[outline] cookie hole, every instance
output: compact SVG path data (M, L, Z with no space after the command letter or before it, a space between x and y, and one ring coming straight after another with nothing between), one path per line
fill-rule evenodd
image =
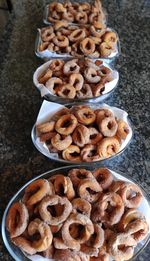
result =
M72 224L71 226L70 224L69 231L71 236L75 239L82 238L85 231L85 229L83 225L79 224Z

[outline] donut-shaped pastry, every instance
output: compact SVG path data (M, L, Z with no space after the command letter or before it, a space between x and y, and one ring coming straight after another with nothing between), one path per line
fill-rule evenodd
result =
M95 37L96 36L91 36L91 39L94 41L95 45L99 45L102 41L101 38Z
M144 218L143 214L136 209L132 208L134 209L129 209L125 212L117 226L117 229L121 232L125 232L127 226L131 223L138 219L144 220Z
M109 117L113 117L113 113L109 110L104 108L105 109L98 109L94 111L96 115L96 122L98 126L99 124L104 118Z
M61 118L61 117L65 115L70 114L70 110L69 109L65 107L66 108L63 108L58 111L52 116L51 120L56 121Z
M53 77L51 78L47 81L45 85L46 87L47 89L48 87L48 91L49 90L53 93L55 94L56 92L56 87L58 87L61 83L62 85L62 80L61 79L56 77Z
M61 28L63 27L64 28L68 27L68 22L64 20L59 21L55 22L54 26L54 30L57 31Z
M62 70L62 69L64 65L64 61L59 59L56 59L52 61L51 62L49 66L49 67L53 72L56 71L54 72L58 71Z
M138 208L141 203L141 202L143 198L142 192L140 188L135 184L132 184L126 183L123 188L119 191L119 195L120 195L126 207L131 208Z
M77 125L77 121L76 117L72 114L66 114L68 115L64 115L60 118L58 120L55 125L55 130L60 134L64 135L68 135L72 133L76 127Z
M94 232L86 243L81 245L81 249L80 251L85 253L86 254L90 256L97 256L98 254L98 248L99 248L103 245L104 241L104 231L99 224L94 224Z
M41 31L41 37L44 42L50 42L53 38L55 35L53 31L53 30L52 26L48 26L50 27L43 28L45 29Z
M41 77L38 78L39 83L44 84L50 79L52 75L52 71L48 68L47 70L42 73L43 74L39 76Z
M79 73L80 69L79 65L77 63L78 60L76 59L72 59L74 60L71 60L65 63L63 68L63 72L65 75L69 75L73 73Z
M125 181L119 180L115 180L117 181L112 181L114 182L110 185L109 190L110 191L115 192L119 194L122 189L122 187L123 189L126 183Z
M68 46L69 46L69 41L67 37L63 35L59 34L61 35L57 35L54 37L53 37L52 41L53 39L53 43L59 47L64 48Z
M105 89L105 86L102 82L101 80L97 85L94 86L92 90L93 92L93 96L96 97L101 96L103 93Z
M66 196L70 201L75 197L75 193L72 182L71 181L69 177L66 177L62 175L60 175L55 179L54 184L54 188L57 195L62 196Z
M40 134L40 141L43 142L49 142L53 136L54 137L56 134L56 132L54 131L50 131L52 132L48 132L46 133Z
M115 119L115 117L107 117L103 119L102 120L99 124L98 126L100 131L103 135L103 136L107 137L111 137L115 136L115 135L117 131L118 125Z
M41 202L39 207L39 211L40 215L44 222L51 225L58 225L65 221L70 214L72 210L72 206L69 200L65 197L62 198L57 195L52 195L54 196L46 196ZM48 212L48 207L49 209L53 206L57 206L58 205L63 205L63 211L61 214L61 215L56 216L58 215L53 216L49 210Z
M134 251L134 246L136 245L136 241L133 238L133 237L128 234L124 233L119 233L121 234L116 234L110 238L108 245L108 250L109 254L114 258L112 259L119 261L124 260L128 260L133 257Z
M128 124L124 121L123 120L119 120L118 123L117 136L118 136L122 139L126 139L126 138L129 133L129 128Z
M113 48L109 45L107 44L109 43L103 42L100 44L100 49L101 57L109 57L112 52L113 52Z
M74 113L78 121L83 124L87 125L91 124L95 121L96 117L94 111L90 108L87 106L82 106L84 107L77 106L74 111Z
M56 90L58 96L65 98L73 99L76 95L76 89L70 84L65 84L60 86L57 88L57 92Z
M51 122L47 122L36 125L36 130L40 133L47 133L53 131L54 131L55 122L53 121L49 121Z
M6 226L8 231L9 231L11 239L12 238L17 237L21 235L25 230L27 227L29 216L28 210L26 206L23 203L19 202L15 202L17 203L13 203L8 212L8 214L6 220Z
M106 31L106 29L103 24L101 24L101 29L99 25L99 28L96 29L93 25L91 26L90 27L91 34L96 37L100 38Z
M59 29L59 32L63 35L68 37L69 36L71 32L68 28L69 27L65 28L63 27Z
M86 12L77 12L75 16L76 21L80 23L81 24L86 24L88 21L88 17Z
M92 219L94 222L98 222L99 221L106 224L107 225L111 226L118 223L120 220L124 212L124 205L122 200L120 196L117 194L113 192L110 192L103 194L95 205L93 209L92 215Z
M94 234L92 235L91 236L89 240L88 240L86 244L89 245L90 245L96 248L99 248L103 245L104 241L104 231L101 226L100 224L94 224Z
M135 240L138 244L138 242L144 240L146 237L149 231L149 227L147 222L145 221L147 220L137 219L128 224L125 230L125 232L130 234Z
M79 73L72 73L69 78L69 82L71 86L72 85L76 90L77 91L81 90L81 89L83 86L84 80L83 76Z
M90 83L98 83L100 81L101 77L97 75L97 71L93 68L89 68L91 67L87 68L86 68L84 72L84 76L86 80Z
M49 45L49 42L42 42L44 43L40 43L39 48L40 53L41 52L47 49Z
M97 129L93 127L90 127L89 130L90 135L89 138L89 144L95 145L101 140L102 140L103 137L101 133L99 133Z
M71 42L77 42L83 40L86 36L85 31L82 29L76 29L75 31L74 29L68 37Z
M110 171L106 168L100 168L96 169L94 172L93 170L93 175L99 184L102 188L104 190L108 189L110 185L111 185L113 181L113 177Z
M89 142L89 130L86 126L79 124L74 131L72 137L73 142L78 146L81 147L85 147L83 146Z
M53 12L53 17L49 15L48 17L48 21L51 22L56 22L61 19L61 13L58 13L55 9Z
M93 94L91 88L89 84L83 84L82 89L79 91L77 91L77 97L80 98L89 98L93 97Z
M76 162L81 161L80 152L80 148L78 146L74 145L70 145L69 147L62 152L62 155L63 159L70 161L72 161Z
M66 8L64 7L63 3L60 3L58 1L55 8L57 12L64 13L66 12Z
M79 11L81 11L89 13L90 9L91 8L89 3L83 2L85 3L80 3L80 4L78 8Z
M84 215L89 217L90 219L91 211L91 204L86 200L82 198L76 198L74 199L73 199L71 203L72 203L73 208L72 212L75 213L83 214Z
M88 37L86 38L80 42L80 48L83 53L83 54L88 55L92 55L94 53L95 49L95 44L93 40L90 38Z
M96 201L97 201L100 196L100 193L99 192L103 191L102 190L100 186L96 180L97 179L91 178L87 178L85 179L80 181L79 185L78 186L78 193L80 197L86 200L91 203L95 202Z
M72 142L72 138L71 135L70 135L63 137L59 134L57 133L56 135L51 138L51 143L53 147L60 151L64 150L65 149L70 146Z
M97 148L96 145L88 144L86 145L85 145L81 152L81 157L83 161L88 162L98 161L100 158L97 152Z
M43 199L46 195L52 195L53 193L53 192L50 185L48 181L44 179L39 179L34 181L25 188L25 193L23 199L23 201L27 206L31 206L37 203Z
M98 153L101 158L107 158L112 156L119 152L120 148L120 144L117 138L115 137L108 137L103 139L102 139L98 145L97 150Z
M118 38L115 32L106 32L103 37L103 41L107 43L110 47L113 47L117 42Z
M65 244L71 249L77 250L77 252L80 248L80 244L86 242L94 232L94 227L91 221L87 216L80 214L72 214L65 222L62 228L62 238ZM79 234L77 238L73 238L71 234L70 233L70 227L75 225L77 229Z
M94 6L92 12L89 16L89 20L91 24L94 24L95 19L97 22L98 16L98 12L95 12L95 8Z
M93 178L92 172L85 169L73 169L69 171L68 175L70 178L72 182L75 187L79 185L80 181L85 179L88 178Z
M72 47L71 55L77 57L78 58L82 58L83 56L83 54L81 50L80 49L80 42L77 42L73 44Z
M23 251L30 255L33 255L37 252L35 248L33 247L32 246L31 241L26 239L24 236L19 236L14 238L13 237L12 242Z
M50 227L45 223L39 219L37 218L35 219L29 223L28 228L28 232L29 236L33 236L34 234L39 233L40 235L40 239L34 240L32 241L31 245L36 251L37 252L45 251L51 244L52 243L53 235L52 235Z

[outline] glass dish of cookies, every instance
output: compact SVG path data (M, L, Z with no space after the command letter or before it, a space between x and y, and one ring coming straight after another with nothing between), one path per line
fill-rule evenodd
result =
M70 25L65 21L60 21L52 25L38 29L38 32L35 45L35 52L37 56L46 60L53 58L66 58L75 57L80 58L84 57L95 58L103 58L109 63L115 60L115 59L120 53L120 46L118 34L111 28L107 28L105 24L97 24L96 26L92 25Z
M35 85L40 92L42 97L43 97L47 100L64 104L74 102L80 102L84 101L91 102L101 102L111 94L118 85L119 77L119 73L109 65L103 61L99 60L93 60L86 58L80 59L75 59L64 60L60 59L54 59L49 61L38 67L33 76L33 81Z
M76 104L65 106L55 103L44 101L39 112L36 122L32 130L31 135L33 143L38 150L44 155L53 160L65 163L70 163L79 162L81 164L102 163L111 159L112 159L122 153L130 143L133 133L128 115L126 112L118 108L109 106L105 104L94 104L90 103L86 104Z
M100 168L75 165L60 168L49 171L33 179L24 185L14 196L10 201L4 213L2 221L2 235L4 243L10 254L16 261L22 260L47 261L62 261L75 260L96 261L104 259L108 261L121 261L134 259L141 253L148 243L150 238L149 225L150 227L150 208L148 196L144 189L134 182L131 178L125 177L127 173L119 173L105 167Z
M55 23L61 20L65 20L71 24L90 24L92 25L98 23L96 22L102 23L106 23L106 12L103 8L101 2L98 0L91 1L87 1L83 2L84 1L58 1L57 2L51 1L45 6L44 13L43 21L44 23L49 25L50 24Z

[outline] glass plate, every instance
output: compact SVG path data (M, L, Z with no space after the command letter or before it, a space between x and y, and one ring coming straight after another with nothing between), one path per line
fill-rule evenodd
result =
M13 258L17 261L21 261L30 260L30 259L26 257L22 251L11 242L8 231L6 229L6 218L8 211L10 207L14 202L18 201L23 197L25 188L32 182L37 179L42 178L48 179L49 177L58 173L60 173L65 175L69 172L68 171L74 168L81 168L81 166L79 165L70 165L72 166L67 166L48 171L34 178L25 184L13 197L8 204L5 210L2 221L2 237L5 245L8 251ZM115 179L123 180L124 181L137 184L141 189L143 194L143 200L138 210L142 212L145 216L150 227L150 209L149 198L147 192L132 179L128 177L124 177L123 173L121 174L114 171L110 170ZM150 231L149 233L145 239L139 243L138 243L137 247L135 247L134 255L131 260L135 259L144 249L147 245L150 239ZM84 166L82 166L82 168L86 168L88 170L94 170L95 168L94 166L90 167Z
M36 87L40 92L42 97L44 97L45 100L54 102L62 104L66 104L86 102L94 103L98 103L102 102L110 96L114 91L117 88L119 80L119 75L118 71L114 69L111 65L109 65L101 59L99 59L99 60L103 62L103 66L105 66L109 68L112 72L113 75L114 73L116 78L112 79L116 81L113 84L112 80L109 84L111 84L112 81L112 87L111 87L112 89L106 92L107 88L106 86L105 93L102 92L102 94L100 96L88 98L75 98L73 99L69 98L65 98L49 93L44 90L44 94L42 94L43 88L44 86L44 89L47 89L45 85L39 83L38 79L41 74L48 68L50 64L53 60L50 60L47 62L38 67L34 73L33 78L33 82ZM69 60L73 60L71 59L62 59L66 62ZM96 61L97 59L92 59L90 60Z
M48 149L47 148L45 149L46 146L44 146L36 142L37 137L36 130L36 122L34 125L31 132L31 138L33 143L37 150L45 156L52 160L60 162L64 164L75 164L86 165L88 166L92 164L97 164L102 165L115 158L125 151L125 150L129 145L132 139L133 135L133 128L131 122L129 118L127 118L128 122L128 124L132 132L131 138L130 139L124 148L123 148L116 154L108 158L97 161L89 162L77 162L65 160L62 158L58 158L56 154L57 153L50 153ZM104 104L85 103L84 103L83 102L79 104L77 103L66 104L66 105L64 106L69 108L73 106L86 105L94 109L104 108ZM113 111L117 108L116 107L110 106L110 108L107 108ZM114 113L116 117L118 115ZM118 107L117 109L119 109Z

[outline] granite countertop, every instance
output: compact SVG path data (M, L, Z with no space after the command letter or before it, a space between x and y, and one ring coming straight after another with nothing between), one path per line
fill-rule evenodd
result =
M0 193L1 217L8 202L17 190L30 179L43 172L61 165L51 161L41 155L34 147L31 140L30 134L32 126L36 119L37 114L42 102L39 92L35 88L32 81L33 72L43 61L35 57L34 50L34 46L37 28L43 25L42 21L44 1L40 0L19 0L14 6L14 12L11 16L3 36L0 40L0 123L1 136L0 134L1 172ZM148 160L150 150L149 129L150 116L149 109L150 93L149 89L150 73L149 63L150 37L150 2L142 0L103 0L103 4L108 13L108 24L118 32L121 43L122 52L116 66L120 73L120 82L118 87L110 98L106 101L109 105L113 105L122 108L128 112L134 128L134 137L128 149L121 155L114 160L109 161L107 166L124 173L132 177L144 187L149 192L150 182L149 170L150 164ZM12 260L1 240L0 249L0 260ZM136 259L137 261L150 260L150 248L147 246L146 250Z

